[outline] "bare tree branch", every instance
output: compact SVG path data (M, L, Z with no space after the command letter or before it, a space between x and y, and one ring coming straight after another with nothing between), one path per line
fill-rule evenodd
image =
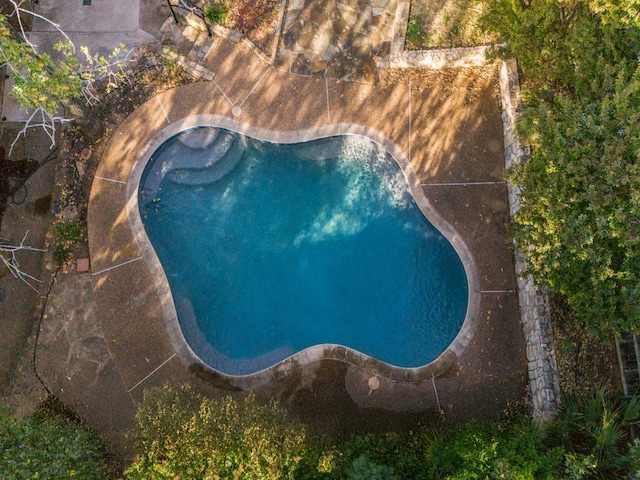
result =
M32 128L42 128L50 139L52 149L55 145L56 122L65 123L72 121L72 119L65 118L58 116L52 116L42 107L40 107L34 111L26 122L23 128L18 132L9 149L9 155L11 153L16 143L17 143L21 136L26 136L27 131ZM41 116L39 120L37 119L38 115Z
M24 245L29 232L28 229L19 245L4 244L0 244L0 259L14 277L19 279L35 291L38 292L38 289L31 282L42 283L42 281L23 271L21 268L16 256L16 253L20 251L27 251L44 252L46 250Z
M38 18L48 23L56 29L69 43L72 47L73 52L75 52L75 47L73 43L67 35L58 24L55 23L45 17L27 9L21 8L21 5L27 0L22 0L18 2L12 0L8 1L13 5L14 9L10 16L15 15L20 26L21 34L25 42L36 52L36 47L30 42L23 26L21 14L24 13L36 18Z

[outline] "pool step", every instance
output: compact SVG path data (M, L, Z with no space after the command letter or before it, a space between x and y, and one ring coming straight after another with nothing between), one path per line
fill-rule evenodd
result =
M219 162L223 162L216 170L224 170L226 175L230 170L227 166L228 160L224 160L229 152L235 141L233 136L227 132L214 128L199 128L182 132L164 151L153 153L158 159L151 164L144 182L144 189L140 194L140 202L147 203L154 200L158 195L161 183L165 177L177 183L196 185L210 183L210 181L196 181L197 179L188 180ZM183 171L192 171L191 175L183 175ZM179 180L184 176L185 180ZM222 177L219 173L218 179Z
M232 171L241 159L243 152L240 142L236 141L232 141L229 146L221 156L215 156L215 161L206 162L203 167L189 168L179 168L169 171L166 175L167 180L180 185L199 186L207 185L218 181Z

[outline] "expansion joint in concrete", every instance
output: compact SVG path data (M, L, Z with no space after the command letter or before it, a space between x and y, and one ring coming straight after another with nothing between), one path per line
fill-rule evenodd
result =
M120 180L112 179L96 175L95 177L94 175L94 179L96 179L113 183L126 185L127 182Z
M128 389L129 394L130 393L150 378L174 358L177 356L177 353L173 353L171 356L164 361L152 371L141 380L132 387Z
M140 256L135 258L106 268L92 273L93 277L107 272L127 265L140 260L144 257Z

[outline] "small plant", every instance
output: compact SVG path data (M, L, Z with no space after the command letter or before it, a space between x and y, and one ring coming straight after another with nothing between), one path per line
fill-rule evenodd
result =
M421 48L427 45L428 41L428 34L425 30L423 24L424 23L421 17L417 16L411 16L408 23L407 27L406 42L412 46L415 47Z
M55 225L55 229L56 239L59 241L66 242L64 241L75 243L80 242L83 238L84 232L84 228L81 223L77 221L71 222L61 222Z
M62 264L68 262L71 258L72 247L83 240L84 236L84 226L78 221L74 221L72 222L61 222L55 225L55 243L53 249L53 258L57 263Z
M70 258L71 252L65 246L60 243L55 243L53 250L53 257L56 262L61 265L67 262Z
M206 18L213 24L226 24L228 20L230 10L228 6L223 4L214 4L207 6L204 10Z

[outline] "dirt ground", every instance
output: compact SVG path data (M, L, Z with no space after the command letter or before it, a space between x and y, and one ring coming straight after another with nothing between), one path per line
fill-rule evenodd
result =
M464 47L491 44L495 39L491 36L481 31L479 24L479 18L482 11L480 3L467 0L412 0L407 34L404 47L408 50L415 50L435 48Z

